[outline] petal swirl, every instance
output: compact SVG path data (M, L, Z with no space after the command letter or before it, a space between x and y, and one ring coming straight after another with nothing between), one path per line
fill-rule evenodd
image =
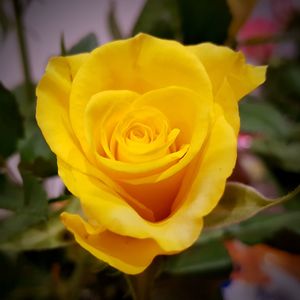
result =
M70 99L70 117L72 126L76 135L80 141L83 149L87 153L89 153L89 147L85 137L84 122L84 115L87 105L92 97L101 91L114 90L129 90L142 94L153 90L171 86L178 86L190 89L199 93L205 97L211 98L212 89L210 81L205 69L200 61L182 45L178 42L159 39L145 34L140 34L130 39L112 42L102 46L92 51L89 58L86 62L80 69L73 83Z

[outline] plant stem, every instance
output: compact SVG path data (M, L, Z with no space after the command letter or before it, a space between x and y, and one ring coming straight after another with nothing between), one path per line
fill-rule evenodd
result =
M126 276L127 283L128 283L133 300L150 300L150 295L151 289L149 285L149 282L147 282L147 275L146 277L144 273L134 276L130 275Z
M163 257L157 257L147 269L143 272L139 274L135 275L125 275L126 280L130 289L130 290L133 300L150 300L151 298L152 291L154 286L154 282L156 278L161 270L162 263L163 261Z
M13 0L13 5L16 22L16 28L18 41L20 52L25 82L26 94L27 101L30 102L33 100L34 96L33 90L32 85L33 87L30 71L30 66L28 54L26 41L24 33L24 29L22 17L22 4L21 6L20 0Z
M66 299L70 299L75 300L80 298L80 291L83 285L84 278L86 270L88 258L89 256L90 255L85 252L77 249L78 253L77 254L77 262L76 267L73 273L68 286L68 294L66 298Z

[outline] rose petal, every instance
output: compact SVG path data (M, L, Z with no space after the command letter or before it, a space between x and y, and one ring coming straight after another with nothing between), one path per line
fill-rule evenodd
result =
M83 247L99 259L110 264L112 266L127 274L134 274L141 273L152 261L154 257L160 254L164 254L164 251L158 246L156 242L150 239L137 239L125 236L118 235L111 232L100 227L100 229L94 228L89 224L83 220L80 216L67 213L62 213L61 218L64 224L74 235L77 242Z
M192 166L191 171L187 174L184 185L179 193L180 198L169 217L160 222L149 222L144 218L122 198L122 196L109 189L101 188L98 183L85 175L75 170L70 174L71 169L64 166L59 167L60 170L64 169L65 175L63 178L75 177L65 184L73 191L72 185L77 186L80 182L80 193L76 195L80 198L84 212L89 219L95 220L104 226L108 230L120 235L128 236L140 239L144 239L149 238L155 240L160 247L166 252L181 251L190 246L197 238L203 225L203 216L210 212L215 206L219 200L224 190L226 179L231 173L235 163L236 157L236 137L231 127L221 114L217 119L212 130L210 138L207 143L204 155L200 157ZM155 189L151 192L155 195Z
M154 160L136 163L120 161L109 157L104 157L100 155L96 157L99 167L113 178L131 184L142 184L162 181L178 172L186 166L200 150L203 142L207 134L213 105L212 100L209 95L205 95L198 94L188 89L179 87L170 87L148 92L136 98L132 103L133 109L145 107L158 109L165 116L169 123L170 128L180 128L180 132L176 140L178 144L183 147L162 157ZM110 113L116 113L116 117L112 117L113 122L118 122L122 111L126 110L126 104L123 103L122 96L129 97L129 92L121 91L105 91L95 95L90 102L86 111L86 127L88 132L93 132L92 127L96 127L97 121L99 124L99 131L107 130L111 131L116 124L109 124L109 128L103 128L101 121L102 117L99 111L103 111L110 101L112 106L119 101L114 99L119 99L123 104L117 107L115 112L110 109ZM88 141L98 139L89 133Z
M117 90L119 91L106 91L95 94L91 99L86 108L85 117L84 115L86 137L88 142L91 146L93 153L96 157L100 156L115 160L114 154L111 152L110 145L110 140L114 130L120 120L129 109L131 104L139 95L136 93L129 91Z
M37 96L37 102L36 117L38 124L42 131L44 136L52 151L59 157L70 162L74 167L78 167L81 171L86 169L86 159L83 155L80 149L80 144L75 136L69 121L69 98L73 79L76 75L78 68L85 62L89 55L90 54L82 54L68 57L54 57L49 62L45 74L38 85L36 90Z
M105 178L105 182L98 179L100 178L90 176L83 173L74 168L62 160L58 158L57 162L58 164L58 173L61 178L72 194L78 197L82 204L82 199L86 198L82 196L86 193L90 193L94 195L93 196L99 199L95 201L101 201L102 197L106 200L111 201L122 206L128 206L128 204L132 208L144 218L147 220L154 220L153 212L131 196L120 186L112 180L109 181L109 178Z
M179 209L176 207L181 205L186 206L191 213L200 211L202 216L207 215L216 205L220 199L225 189L226 180L231 174L235 164L237 155L237 138L232 128L224 117L222 108L216 103L215 108L216 120L209 138L200 158L197 159L189 169L185 176L185 181L176 202L174 205L173 210Z
M265 81L266 66L256 67L246 64L244 56L241 52L236 52L224 46L219 46L209 43L203 43L198 45L185 47L190 51L195 54L204 66L208 74L212 84L213 92L216 102L220 104L223 108L226 119L233 127L237 135L239 127L238 110L236 102L253 90Z

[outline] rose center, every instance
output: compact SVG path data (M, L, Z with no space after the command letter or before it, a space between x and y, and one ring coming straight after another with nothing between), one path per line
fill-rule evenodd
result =
M144 108L131 111L118 123L112 136L111 145L114 151L117 160L135 163L146 162L160 158L177 149L176 144L176 139L180 131L176 128L174 129L170 129L166 118L158 109L146 107Z
M128 132L128 136L126 137L126 141L135 141L141 143L149 143L153 141L155 137L155 136L151 128L151 127L141 123L136 123L130 128Z

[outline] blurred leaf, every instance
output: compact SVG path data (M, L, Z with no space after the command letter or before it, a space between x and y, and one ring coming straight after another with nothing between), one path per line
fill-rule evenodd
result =
M172 0L147 0L132 30L132 36L141 32L146 33L153 35L157 37L173 39L177 39L181 37L180 32L180 21L178 11L178 6L176 1Z
M284 70L287 71L284 73L284 77L282 73L281 76L282 78L283 76L284 84L288 89L288 92L292 94L300 96L300 85L299 81L300 71L300 65L295 63Z
M288 116L292 120L299 123L300 113L300 107L299 103L300 93L300 84L299 80L300 72L300 64L295 60L291 60L287 61L282 61L279 63L273 65L271 64L268 68L267 75L267 79L264 85L264 97L268 99L271 103L275 105L281 113Z
M14 95L19 106L20 112L24 118L29 119L34 119L35 117L35 101L32 101L28 102L26 98L26 85L27 84L23 83L14 88L14 89L12 92ZM32 84L31 89L34 90L35 90L35 85Z
M284 208L289 211L293 212L298 211L300 211L300 195L297 195L294 199L293 201L289 201L285 203L284 204ZM285 178L290 181L289 182L289 183L295 181L296 184L298 184L300 179L299 175L297 176L296 177L294 173L291 173L292 175L293 180L289 180L289 177L287 175ZM285 189L287 186L288 185L285 185ZM286 176L286 174L288 173L284 172ZM300 230L300 225L299 228ZM295 186L294 184L293 186ZM300 221L300 218L299 219Z
M1 221L0 224L0 243L14 236L19 233L24 231L31 226L36 224L41 221L46 220L48 211L48 204L46 194L41 183L32 175L28 173L23 173L23 190L24 192L22 196L22 206L18 206L14 214L10 217Z
M28 170L34 173L35 175L43 177L48 177L57 174L57 165L55 155L51 151L45 140L36 124L31 130L31 132L28 132L26 138L20 141L19 145L19 149L21 156L20 170Z
M58 174L57 173L57 165L55 156L50 149L45 140L40 130L37 125L35 117L35 113L36 105L35 101L27 102L25 96L26 92L25 88L25 84L21 84L16 88L14 90L14 94L17 99L22 114L24 119L24 124L25 134L23 138L19 141L18 145L18 149L20 153L21 157L21 163L19 167L24 170L28 170L32 172L36 175L42 177L46 177ZM36 87L32 86L33 90Z
M295 172L300 172L299 155L300 157L300 141L287 142L276 139L265 139L263 140L259 140L255 141L252 148L258 154L262 156L269 162L286 171Z
M64 34L62 33L60 37L60 54L63 56L67 55L67 52L65 44Z
M16 151L17 143L18 139L23 135L23 128L22 119L18 107L17 103L12 93L10 93L0 82L0 104L1 108L0 113L0 141L1 139L0 148L0 156L6 158L14 152Z
M108 27L110 31L110 32L114 39L122 39L123 37L118 23L116 18L115 9L115 2L111 0L110 5L109 12L107 18Z
M231 13L226 0L213 0L215 1L207 0L177 0L179 7L179 13L181 20L183 39L184 44L196 44L201 42L208 41L218 44L223 44L227 38L228 30L231 20Z
M21 186L17 186L8 180L8 179L4 174L0 174L0 208L6 209L10 210L15 211L19 209L23 206L23 191Z
M193 246L187 250L178 255L175 255L167 258L166 265L164 271L169 273L178 274L206 273L215 271L219 271L221 269L230 268L231 261L229 256L221 240L216 240L205 243L199 243Z
M257 213L267 208L274 206L290 199L296 196L300 191L300 186L290 193L280 198L276 199L270 199L264 196L259 193L253 188L249 186L239 183L227 183L224 193L219 203L213 211L208 215L204 219L204 224L205 228L218 228L227 226L241 221L251 217Z
M13 237L4 243L0 244L0 249L8 251L40 250L47 249L51 249L59 247L63 247L68 245L73 242L73 238L67 231L64 225L60 220L60 215L62 211L74 212L78 212L79 208L79 202L74 198L69 201L68 205L64 207L60 210L54 213L47 221L43 221L23 232Z
M287 229L299 234L300 232L300 211L285 211L285 212L265 214L259 215L246 221L234 226L228 228L224 231L226 237L231 238L235 238L240 240L245 243L252 244L262 243L267 239L272 238L276 233L282 229Z
M246 101L241 103L240 107L241 127L241 131L251 133L262 134L271 137L284 137L288 136L291 131L291 127L290 125L279 111L274 107L272 105L265 102Z
M284 212L258 215L246 221L225 228L217 229L206 229L200 236L197 242L187 250L177 255L167 257L166 267L165 271L170 273L179 274L201 273L206 274L209 272L219 272L222 270L230 268L231 262L230 258L223 244L224 239L237 239L248 244L255 244L262 243L273 238L277 233L284 229L290 230L296 233L300 234L300 211L286 211Z
M90 33L88 34L77 42L74 46L72 46L70 50L67 51L67 54L70 55L83 53L92 51L93 50L98 46L98 43L96 35L94 33Z
M46 215L47 217L48 203L46 193L44 189L41 181L40 181L30 173L28 172L22 172L23 183L24 193L24 207L22 208L22 212L25 209L34 213L40 214L41 219L45 219Z
M242 131L250 133L257 134L258 138L255 139L252 148L253 151L263 157L271 166L275 166L285 171L292 172L299 172L300 170L299 158L300 148L300 125L287 120L287 114L283 115L283 113L272 104L264 102L246 101L240 105L241 127Z

